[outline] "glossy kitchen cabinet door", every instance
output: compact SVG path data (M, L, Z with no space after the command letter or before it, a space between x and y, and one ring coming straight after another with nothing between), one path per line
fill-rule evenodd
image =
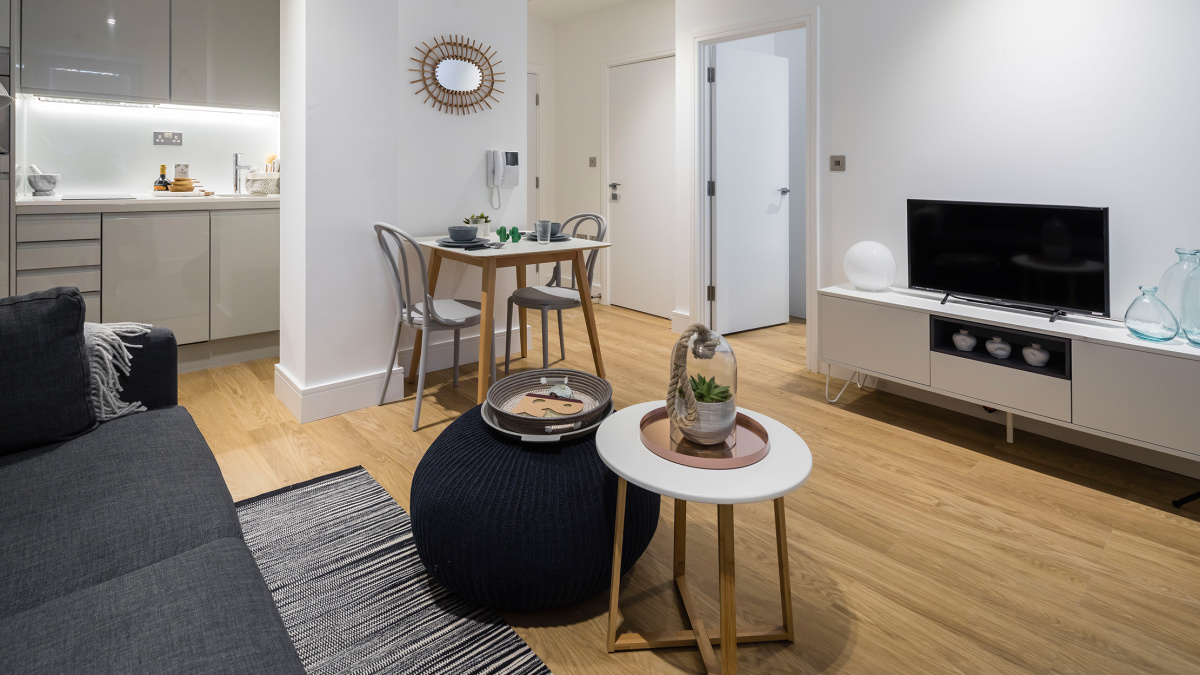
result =
M171 58L172 100L177 103L279 110L280 0L171 0Z
M279 210L246 210L242 211L212 211L211 216L211 270L210 285L211 313L210 336L213 340L279 330L280 285Z
M128 100L168 101L170 97L170 3L164 0L38 0L22 3L22 87L26 90Z
M207 211L120 214L104 214L102 225L102 262L101 305L104 322L143 322L172 329L179 345L209 340L210 215Z

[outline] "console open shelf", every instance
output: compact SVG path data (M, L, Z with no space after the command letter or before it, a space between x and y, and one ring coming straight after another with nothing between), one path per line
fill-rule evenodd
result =
M934 352L1060 379L1071 380L1071 341L1061 337L998 327L939 316L930 315L930 350ZM1021 349L1036 343L1049 352L1050 360L1044 367L1029 366L1022 356ZM994 337L999 337L1012 346L1012 354L1006 359L997 359L987 352L986 342ZM961 351L954 345L952 337L962 328L978 339L973 351Z

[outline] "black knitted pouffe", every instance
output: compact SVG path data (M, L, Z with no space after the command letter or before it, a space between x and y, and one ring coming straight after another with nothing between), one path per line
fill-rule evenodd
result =
M449 425L430 447L415 470L411 492L410 514L417 552L432 577L458 595L489 607L518 611L532 611L573 605L608 588L610 582L617 478L598 457L593 434L575 440L543 446L520 443L502 436L484 423L477 406ZM656 530L661 497L630 484L627 493L622 572L627 572L646 549Z

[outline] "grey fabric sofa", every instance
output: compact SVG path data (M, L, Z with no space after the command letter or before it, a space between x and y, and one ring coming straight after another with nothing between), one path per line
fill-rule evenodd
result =
M170 330L156 328L147 336L129 341L144 344L134 355L132 376L124 379L127 400L142 400L150 410L94 426L71 439L0 456L0 673L303 673L303 668L266 585L244 540L234 505L214 457L188 412L176 403L176 342ZM12 395L15 383L0 380L0 398ZM65 292L54 297L70 310L75 297ZM16 354L0 342L0 360ZM7 307L0 300L0 334Z

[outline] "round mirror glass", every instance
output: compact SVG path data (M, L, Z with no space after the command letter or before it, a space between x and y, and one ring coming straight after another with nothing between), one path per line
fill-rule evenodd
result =
M479 67L473 63L459 59L448 58L438 62L436 69L436 77L439 84L445 89L456 92L472 92L479 88L482 81L482 73Z

